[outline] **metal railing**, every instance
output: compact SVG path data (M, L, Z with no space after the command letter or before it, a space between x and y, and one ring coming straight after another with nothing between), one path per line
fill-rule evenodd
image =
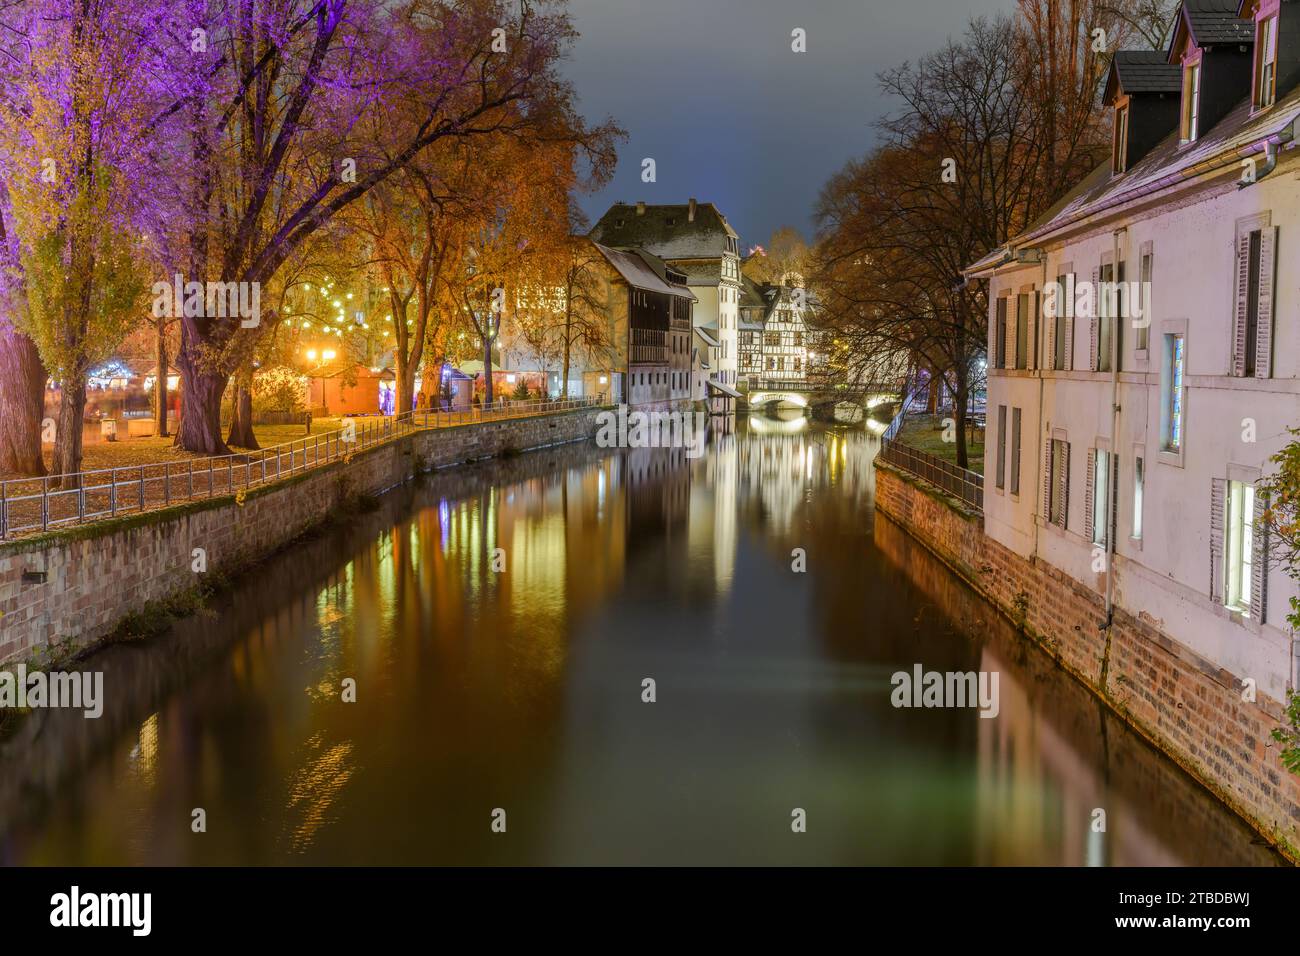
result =
M957 498L982 513L984 480L983 475L893 440L882 440L879 457L887 463L906 471Z
M542 415L602 405L601 397L555 401L499 401L489 405L450 410L438 409L413 410L394 417L347 419L343 428L258 450L198 459L186 459L33 478L0 481L0 540L71 524L81 524L215 496L235 494L336 461L417 431Z

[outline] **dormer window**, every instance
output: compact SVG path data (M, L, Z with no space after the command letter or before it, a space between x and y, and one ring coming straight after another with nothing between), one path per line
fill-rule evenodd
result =
M1264 109L1274 104L1276 96L1276 71L1277 49L1278 15L1274 14L1258 21L1256 28L1256 57L1254 103L1255 109Z
M1112 170L1114 174L1120 174L1126 171L1127 165L1129 108L1126 104L1115 109L1114 122L1114 137L1112 163Z
M1201 83L1201 64L1199 57L1194 61L1184 65L1183 83L1181 139L1185 144L1197 140L1199 129L1199 115L1200 109L1199 98Z

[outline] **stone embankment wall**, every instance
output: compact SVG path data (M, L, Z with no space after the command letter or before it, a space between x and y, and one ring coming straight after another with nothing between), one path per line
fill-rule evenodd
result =
M984 535L981 518L910 475L876 461L876 509L898 523L989 600L1080 681L1097 693L1111 708L1295 860L1300 860L1300 777L1285 770L1271 734L1283 717L1283 703L1260 694L1254 703L1243 700L1242 681L1196 654L1172 636L1117 608L1110 628L1106 630L1104 597L1044 562L1024 558Z
M195 569L199 549L208 575L233 575L353 506L358 499L375 496L413 477L417 472L506 453L591 438L597 433L597 408L548 415L462 425L417 432L276 483L254 489L238 498L229 495L56 531L0 544L0 664L24 660L37 665L71 656L110 635L131 616L197 591L206 581Z

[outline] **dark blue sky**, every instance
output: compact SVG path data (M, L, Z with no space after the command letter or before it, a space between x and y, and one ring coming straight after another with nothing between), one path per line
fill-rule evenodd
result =
M1014 0L569 0L580 38L566 69L577 88L583 113L594 121L610 114L629 132L613 182L598 195L583 197L582 205L593 221L614 201L684 202L691 196L716 203L748 245L766 242L773 228L790 224L810 235L812 210L820 187L834 171L872 146L871 121L891 106L877 91L876 72L933 50L961 32L970 16L1014 10ZM641 160L646 156L656 159L657 183L641 182ZM791 30L806 29L808 53L791 52Z

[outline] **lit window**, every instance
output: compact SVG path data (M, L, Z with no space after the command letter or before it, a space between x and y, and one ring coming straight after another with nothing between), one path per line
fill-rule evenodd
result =
M1143 456L1137 456L1135 460L1134 475L1134 486L1132 532L1132 538L1142 539L1144 479L1144 460Z
M1237 481L1228 481L1227 486L1227 524L1225 530L1226 572L1225 605L1248 615L1250 607L1254 510L1254 490L1252 485Z
M1109 507L1109 462L1110 454L1102 449L1094 449L1094 475L1092 507L1093 519L1093 544L1106 546L1107 538Z
M1162 430L1164 451L1178 452L1182 449L1183 433L1183 418L1185 354L1185 337L1180 334L1165 334L1164 369L1162 375Z

